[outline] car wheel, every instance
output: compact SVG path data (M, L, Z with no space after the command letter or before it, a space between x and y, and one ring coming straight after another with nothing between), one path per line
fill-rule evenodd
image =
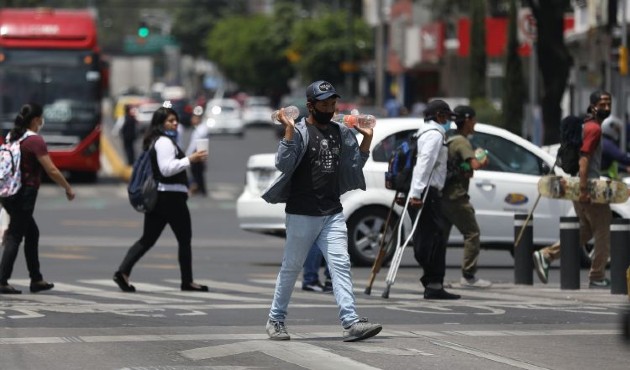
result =
M348 250L351 261L355 266L372 266L379 252L385 226L389 210L387 208L373 207L367 207L359 210L352 214L347 222L348 232ZM390 240L394 235L394 229L397 218L394 214L387 227L387 240ZM391 259L394 252L394 248L389 248L384 260L383 265Z

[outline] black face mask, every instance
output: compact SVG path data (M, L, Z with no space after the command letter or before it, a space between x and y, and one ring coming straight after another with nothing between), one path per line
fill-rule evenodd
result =
M597 110L596 113L598 120L602 121L609 117L611 112L608 110Z
M328 124L331 120L334 115L334 112L329 112L331 113L318 111L317 109L313 108L313 112L312 113L313 117L317 123L322 124Z

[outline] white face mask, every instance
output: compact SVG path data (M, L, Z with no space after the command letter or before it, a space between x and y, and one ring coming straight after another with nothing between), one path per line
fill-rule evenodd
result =
M43 128L45 123L45 119L43 117L42 120L40 127L39 125L39 130L37 131L41 131Z

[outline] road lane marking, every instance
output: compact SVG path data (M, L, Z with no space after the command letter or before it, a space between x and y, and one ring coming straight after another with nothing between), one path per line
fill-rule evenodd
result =
M279 342L269 340L262 328L261 333L217 334L164 334L112 335L81 335L72 337L86 343L146 342L181 341L249 341L264 340L274 344ZM533 337L536 336L565 336L569 337L580 336L621 336L620 330L592 330L582 329L568 330L558 329L560 330L504 331L489 331L485 330L473 331L466 331L468 337L496 337L498 332L500 335ZM446 339L454 340L462 335L458 332L413 330L409 331L383 330L378 336L385 338L405 338L414 339L423 338L428 339L431 343L448 344L452 342ZM0 337L0 345L5 344L19 345L32 344L64 343L68 336L28 337L17 338L13 337ZM300 342L300 339L341 338L341 330L322 332L308 332L304 330L310 328L316 329L320 326L299 326L298 331L292 332L292 337L299 338L296 342Z
M440 347L448 348L460 352L466 353L471 355L477 357L499 363L505 364L513 367L530 370L552 370L548 368L541 367L525 362L506 357L500 356L492 353L479 350L470 347L447 341L432 341L430 342Z
M308 369L335 370L341 369L348 370L366 370L379 369L357 361L336 354L328 350L311 344L293 341L286 341L282 342L266 340L255 340L194 349L179 352L181 355L192 360L202 360L242 354L252 352L261 352L280 360Z

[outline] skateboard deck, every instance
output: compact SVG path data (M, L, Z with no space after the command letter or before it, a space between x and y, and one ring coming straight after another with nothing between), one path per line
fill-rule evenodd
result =
M556 199L562 199L578 201L580 194L579 177L567 177L550 175L541 177L538 183L538 190L541 196ZM615 180L589 179L587 183L587 189L592 203L624 203L628 198L628 188L625 183Z

